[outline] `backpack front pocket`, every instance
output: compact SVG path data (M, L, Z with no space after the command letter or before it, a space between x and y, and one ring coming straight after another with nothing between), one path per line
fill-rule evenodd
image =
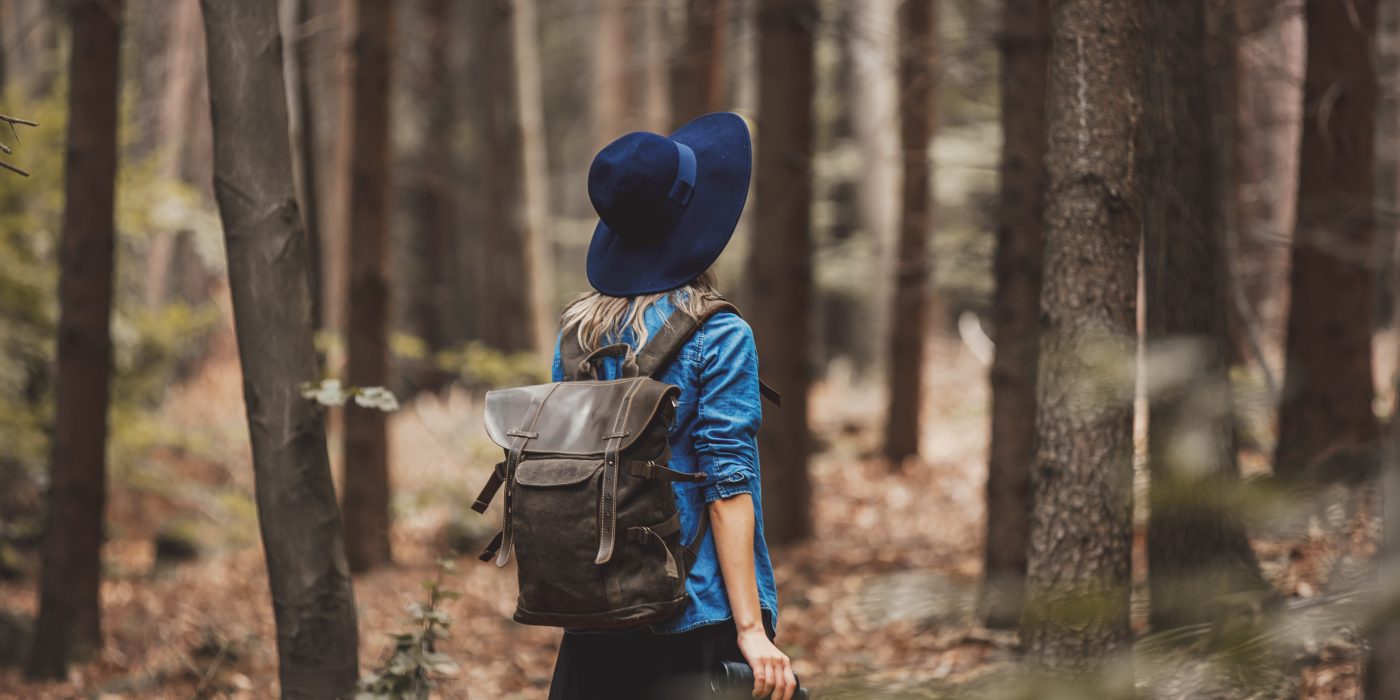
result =
M538 459L524 461L517 467L511 508L515 532L514 547L520 583L520 607L538 613L577 614L603 612L610 608L602 569L592 561L598 548L598 504L600 495L603 463L602 459Z

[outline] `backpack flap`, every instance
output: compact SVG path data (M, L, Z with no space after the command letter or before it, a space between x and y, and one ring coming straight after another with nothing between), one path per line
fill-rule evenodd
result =
M521 387L491 391L486 395L485 420L488 436L505 450L515 449L519 437L526 437L523 453L579 456L600 455L607 451L609 439L620 433L621 443L614 449L625 450L636 440L659 410L672 410L680 388L646 377L639 377L610 381L579 381ZM544 396L536 414L532 410L532 404Z

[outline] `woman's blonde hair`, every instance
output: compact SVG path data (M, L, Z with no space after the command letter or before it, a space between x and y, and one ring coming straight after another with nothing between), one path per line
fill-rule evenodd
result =
M633 296L609 296L595 290L579 295L565 307L561 317L561 334L574 334L585 353L590 353L606 344L605 340L615 343L624 329L631 329L634 347L641 348L646 344L649 334L645 324L646 312L667 296L676 311L698 319L703 301L720 298L716 288L716 278L712 270L707 270L687 285L667 292Z

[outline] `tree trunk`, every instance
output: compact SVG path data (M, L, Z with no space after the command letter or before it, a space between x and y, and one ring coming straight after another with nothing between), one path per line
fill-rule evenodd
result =
M1001 120L1003 135L995 275L994 322L996 346L990 377L992 397L987 492L987 520L982 597L980 607L989 627L1012 627L1019 621L1026 566L1028 531L1030 466L1035 456L1036 375L1039 346L1039 318L1044 242L1046 118L1045 68L1049 54L1050 16L1048 0L1005 0L1001 34Z
M672 121L676 128L703 114L721 110L726 101L726 39L732 0L685 0L685 32L681 49L674 58L671 75Z
M456 25L450 0L428 0L421 8L421 24L426 51L420 79L414 87L415 94L426 115L425 124L413 169L415 176L405 189L413 233L411 247L414 272L405 282L406 303L404 325L423 342L429 357L449 347L452 305L451 291L454 253L455 208L453 198L455 181L453 131L457 123L455 107L458 88L451 53L452 33ZM421 362L411 374L415 388L438 390L451 379L451 375L439 370L430 362Z
M859 225L874 251L869 267L870 283L866 308L870 318L867 341L871 361L867 376L882 377L887 374L889 357L883 350L892 334L891 313L895 284L893 277L900 193L896 182L902 171L898 131L888 127L895 122L899 106L896 63L897 41L873 41L872 37L892 36L897 33L896 0L867 0L848 6L852 26L846 34L852 59L849 102L851 127L864 166L855 181ZM1042 65L1038 82L1044 82Z
M1223 232L1228 219L1219 185L1225 178L1213 137L1215 114L1233 119L1233 105L1224 103L1211 62L1206 0L1154 0L1146 4L1144 47L1146 56L1137 166L1143 219L1148 391L1150 404L1149 457L1151 479L1148 539L1151 622L1157 630L1214 622L1227 613L1225 596L1245 590L1262 591L1265 585L1241 523L1216 496L1237 489L1238 473L1228 370L1229 346L1225 319L1227 274Z
M884 451L892 469L900 469L907 458L918 457L925 343L928 327L931 257L928 239L932 228L933 204L929 150L936 126L936 9L934 0L906 0L899 9L900 41L899 59L900 139L902 158L902 193L900 227L891 318L891 342L887 384L889 392Z
M814 37L819 14L814 0L760 0L757 11L760 80L754 213L756 230L764 233L753 237L747 272L753 303L751 314L761 365L766 375L784 394L784 407L768 413L759 437L765 498L765 530L770 542L781 544L801 540L812 534L811 491L808 463L810 448L807 393L810 382L811 308L813 297L811 220L814 125Z
M319 291L322 286L322 236L321 231L319 165L316 145L318 140L317 117L317 105L313 99L311 90L314 47L311 40L309 25L312 19L311 0L291 0L293 5L291 29L285 39L292 56L290 73L293 84L291 95L294 122L293 133L295 146L294 171L298 176L298 198L305 225L307 241L308 275L311 290L312 328L318 331L325 327L325 317L322 300Z
M478 53L471 64L483 73L477 77L481 95L477 104L483 154L478 160L485 199L482 207L486 215L480 228L482 272L478 298L482 300L478 335L488 346L507 351L540 351L553 344L551 303L547 285L547 249L545 236L542 125L539 121L540 80L534 42L536 30L533 0L492 0L471 4L471 23L477 33L470 49Z
M388 0L357 0L352 127L354 148L351 160L350 275L347 329L347 382L354 387L388 386L389 250L390 170L389 95L393 55L393 3ZM347 402L344 414L344 501L347 553L352 572L362 572L390 562L390 488L386 413Z
M1393 329L1396 316L1396 290L1393 284L1396 260L1395 250L1400 233L1400 6L1393 0L1380 2L1377 12L1379 24L1376 39L1376 54L1378 94L1375 142L1376 165L1375 196L1376 225L1374 262L1375 319L1391 321Z
M281 54L267 49L279 40L275 0L203 0L215 149L216 195L225 232L229 275L252 449L256 497L278 635L279 675L283 698L339 698L353 689L357 675L357 633L355 609L319 407L298 394L300 384L318 379L312 336L305 238L295 197Z
M1273 349L1283 336L1283 317L1287 307L1288 239L1291 234L1297 190L1299 137L1301 130L1302 85L1297 76L1303 72L1303 24L1297 4L1265 0L1237 0L1237 74L1239 118L1236 166L1238 184L1236 235L1231 256L1236 271L1237 299L1230 304L1236 315L1231 320L1237 343L1248 343L1246 322L1256 322L1260 345ZM1242 347L1238 354L1249 352Z
M1279 414L1275 472L1286 477L1326 479L1321 466L1332 450L1370 444L1380 435L1372 404L1374 396L1371 349L1373 289L1370 261L1374 242L1373 203L1375 170L1373 146L1377 85L1371 51L1376 23L1376 0L1343 3L1330 0L1309 0L1306 11L1308 48L1296 231L1292 253L1291 294L1286 344L1287 365Z
M1097 666L1129 648L1128 611L1132 533L1132 370L1136 337L1135 308L1139 222L1137 216L1138 188L1133 169L1133 142L1140 103L1141 23L1138 0L1065 0L1054 4L1048 110L1048 189L1035 462L1032 472L1032 503L1026 612L1021 626L1022 640L1033 658L1048 666L1083 669Z
M121 4L86 0L72 3L68 143L65 156L65 202L61 233L58 337L53 448L39 590L40 606L27 673L32 678L64 679L69 658L88 656L102 647L100 612L101 555L105 506L105 458L112 351L110 324L113 291L114 195L116 172Z
M629 0L597 0L593 5L597 23L595 32L592 74L593 92L591 106L593 139L595 147L601 147L636 127L638 123L633 107L637 104L642 79L634 58L633 36L629 26Z
M1383 535L1379 553L1379 578L1377 608L1379 613L1369 629L1370 655L1365 674L1365 698L1400 698L1400 636L1400 411L1392 411L1385 441L1385 460L1381 476ZM1400 265L1395 265L1389 283L1393 291L1400 296ZM1389 22L1396 11L1394 3L1388 3L1381 8L1383 22ZM1400 397L1400 370L1392 378L1392 391ZM1395 326L1400 329L1400 317L1396 317Z

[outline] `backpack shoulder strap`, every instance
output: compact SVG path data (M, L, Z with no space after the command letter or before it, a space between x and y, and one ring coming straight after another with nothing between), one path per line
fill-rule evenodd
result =
M640 376L653 376L670 362L701 325L716 314L727 311L736 315L741 315L736 307L725 299L707 296L697 317L673 312L667 321L637 354L637 366ZM760 378L760 393L776 405L781 404L781 395Z

